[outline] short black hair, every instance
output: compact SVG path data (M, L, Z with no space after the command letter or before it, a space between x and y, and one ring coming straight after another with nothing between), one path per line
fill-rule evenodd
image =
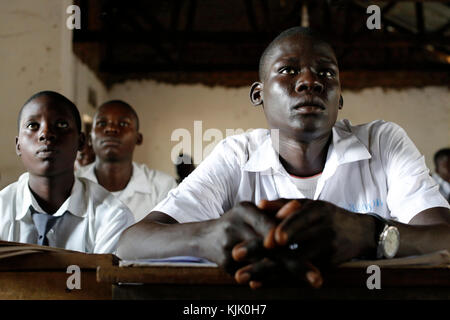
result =
M97 114L100 109L100 108L107 104L120 104L124 106L129 109L132 113L136 120L136 128L138 132L139 130L139 118L136 111L135 110L131 105L124 101L119 99L115 99L117 100L111 100L103 103L98 107ZM95 116L94 117L95 119Z
M46 91L41 91L34 94L24 103L19 112L18 120L17 125L20 132L20 124L23 111L26 106L32 101L42 96L49 97L58 101L62 104L68 107L69 110L72 114L75 120L76 125L79 133L82 131L81 118L79 111L75 104L67 98L61 94L55 91L45 90Z
M438 162L440 158L447 156L450 157L450 148L445 148L438 150L434 155L434 163L436 168L438 167L437 162Z
M290 36L298 34L307 36L313 38L330 46L334 50L328 39L324 35L313 29L308 27L304 27L296 26L285 30L272 40L262 53L259 62L259 75L260 81L264 81L266 74L265 66L267 58L269 57L269 54L275 46L279 41Z

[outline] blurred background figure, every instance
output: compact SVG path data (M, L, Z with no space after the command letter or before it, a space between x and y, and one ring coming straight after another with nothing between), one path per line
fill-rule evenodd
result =
M76 160L75 165L75 169L82 167L94 162L95 160L95 155L90 138L90 134L92 127L92 118L86 119L84 116L83 120L84 126L84 131L86 138L86 142L82 150L78 151Z
M180 164L175 165L177 174L178 175L177 182L179 184L192 172L195 170L195 166L190 155L184 155L183 153L179 153L179 158L183 158Z
M431 175L439 185L439 189L442 195L450 202L450 148L445 148L437 151L434 156L435 172Z

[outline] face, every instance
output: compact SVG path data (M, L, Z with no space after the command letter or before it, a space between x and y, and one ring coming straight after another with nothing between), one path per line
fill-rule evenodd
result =
M335 55L330 47L326 44L302 35L293 35L279 41L270 52L265 65L266 75L262 83L256 83L252 86L251 97L254 104L262 103L270 129L280 129L280 137L285 136L309 140L329 134L337 118L340 94L339 71Z
M19 126L19 134L16 138L16 152L21 158L24 165L29 173L33 175L49 177L69 172L73 172L74 164L77 152L84 144L84 136L79 132L73 115L65 105L58 101L45 96L41 96L28 103L23 109Z
M450 157L448 156L442 156L438 158L437 163L436 172L446 181L450 183Z
M101 160L114 162L116 161L131 160L135 146L142 144L142 136L137 130L137 121L133 113L125 106L119 103L110 103L100 107L94 119L93 127L91 134L92 146L97 157Z

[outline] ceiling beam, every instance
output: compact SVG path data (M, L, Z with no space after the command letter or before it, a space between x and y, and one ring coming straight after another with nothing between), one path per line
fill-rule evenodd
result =
M244 0L244 4L250 27L254 32L258 32L259 31L258 26L256 22L256 19L252 0Z
M173 5L171 13L171 17L170 28L171 31L175 31L178 29L179 25L181 8L181 0L175 0L174 2L173 0Z
M382 70L378 71L357 70L355 71L344 71L340 73L341 86L343 90L349 90L356 91L373 87L380 87L392 89L400 89L412 87L437 86L449 86L450 82L450 75L448 72L432 71L410 71L406 70L394 71L386 71ZM249 88L254 81L258 81L258 75L257 71L229 71L213 72L210 70L206 72L174 73L175 72L158 72L146 74L130 74L125 77L119 74L106 76L103 74L102 78L109 87L116 83L131 79L147 79L175 84L195 84L199 83L209 86L244 87Z
M419 34L422 35L425 33L425 25L424 16L423 3L419 2L416 2L415 5L416 21L417 29Z
M187 72L212 71L252 71L258 69L258 61L251 63L218 63L210 61L200 63L194 62L186 62L182 64L162 63L129 63L123 64L119 62L103 63L100 66L100 72L116 73L157 72L165 71L170 72L180 71ZM347 72L352 70L363 69L370 72L391 71L396 71L400 67L395 63L390 64L376 65L371 67L362 65L358 66L351 66L351 68L345 66L341 66L343 72ZM436 63L432 64L428 63L423 65L417 63L414 70L418 72L430 71L431 72L439 71L440 72L450 72L450 66L444 67L440 64Z
M151 42L158 41L162 43L171 43L175 40L186 40L190 42L229 44L229 43L242 44L261 44L265 47L267 39L274 35L263 32L203 32L197 31L191 32L181 31L173 32L169 31L163 32L144 31L136 32L121 32L119 31L113 34L117 43L129 43L150 44ZM445 37L437 33L427 34L422 37L413 34L409 35L403 35L391 34L387 35L375 33L369 36L348 42L336 39L331 40L331 44L350 46L358 46L360 45L368 47L399 46L417 45L425 43L435 42L444 45L450 45L450 37ZM73 39L75 43L92 42L106 42L107 36L111 33L104 31L96 31L74 30L74 34Z

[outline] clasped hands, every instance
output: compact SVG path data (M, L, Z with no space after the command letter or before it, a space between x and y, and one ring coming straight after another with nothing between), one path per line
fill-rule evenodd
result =
M225 240L221 242L225 253L219 264L229 272L233 274L238 283L247 284L254 289L261 287L264 283L273 284L297 281L305 281L315 288L322 286L323 278L320 269L330 267L351 259L359 254L364 250L366 226L360 216L325 201L304 199L295 200L279 199L272 201L262 200L257 206L249 202L240 203L222 217L226 221L224 231Z

